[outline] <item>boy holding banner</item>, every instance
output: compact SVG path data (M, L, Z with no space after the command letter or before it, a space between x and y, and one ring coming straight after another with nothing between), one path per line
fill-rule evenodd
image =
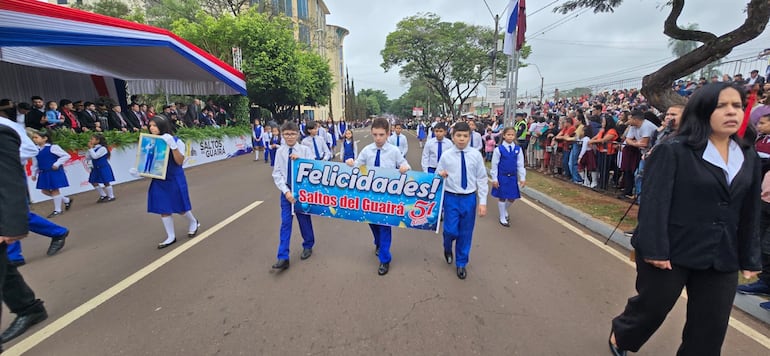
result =
M281 191L281 213L280 240L277 256L277 261L271 268L281 270L289 269L289 249L292 230L292 217L293 207L296 200L292 192L292 168L291 161L300 158L312 159L314 156L311 148L301 144L297 144L299 132L297 125L290 120L282 125L281 133L285 141L285 145L281 145L276 152L275 163L272 175L277 188ZM311 256L314 243L314 234L310 215L297 212L296 215L303 240L303 250L300 257L303 261Z
M371 132L374 143L367 145L359 154L357 159L347 159L346 164L352 167L365 165L368 170L376 169L379 167L394 168L398 167L399 171L403 174L411 169L408 163L397 147L387 142L390 132L390 125L386 118L377 118L372 121ZM380 264L377 272L381 276L388 273L391 260L390 247L392 234L390 226L374 224L369 224L373 234L376 253L379 258Z
M478 195L478 213L480 217L486 216L486 204L488 188L488 179L483 157L479 151L469 146L471 131L469 125L464 122L457 122L454 127L452 136L454 145L441 156L436 167L436 172L445 179L445 186L443 206L444 216L444 256L447 263L451 264L453 260L452 243L455 242L456 270L459 279L465 279L467 275L466 266L468 262L475 222L475 217Z

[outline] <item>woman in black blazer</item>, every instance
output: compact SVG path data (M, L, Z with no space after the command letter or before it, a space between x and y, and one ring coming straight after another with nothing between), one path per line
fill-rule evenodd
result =
M696 91L684 109L681 129L678 135L656 146L647 160L643 184L645 190L641 197L638 228L632 240L636 253L637 278L636 285L638 295L629 299L624 312L613 320L609 343L613 355L625 355L627 351L637 352L659 327L680 296L683 287L688 290L687 319L677 355L719 355L726 331L738 280L736 272L740 270L746 278L754 277L761 268L758 229L761 175L759 159L750 141L737 136L743 117L744 92L726 83L712 83Z

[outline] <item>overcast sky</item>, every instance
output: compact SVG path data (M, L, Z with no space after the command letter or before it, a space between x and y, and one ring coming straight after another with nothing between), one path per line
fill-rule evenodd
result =
M552 13L552 9L566 0L527 0L527 42L534 50L527 62L536 64L544 78L546 95L556 88L564 90L583 85L605 83L628 78L640 78L673 59L663 32L663 23L671 8L659 8L666 0L625 0L615 13L597 14L587 11L577 16ZM397 67L386 73L380 66L382 59L380 52L384 47L387 34L395 30L398 21L421 12L434 12L447 22L461 22L494 27L493 17L482 0L387 0L383 1L355 0L325 0L331 13L326 22L346 28L351 32L344 42L344 59L357 90L368 88L384 90L392 100L408 90L408 83L402 83ZM678 24L698 23L701 29L720 35L739 26L745 19L744 9L748 0L692 0L687 3ZM756 39L733 50L728 60L756 56L762 49L770 47L770 31L766 31ZM519 93L539 91L540 77L534 65L520 70ZM767 60L741 64L736 63L725 67L728 72L742 72L745 77L754 66L764 73ZM505 17L503 11L509 0L487 0L492 12ZM570 17L574 18L558 26L553 24ZM501 28L507 26L501 19ZM553 28L542 33L548 26Z

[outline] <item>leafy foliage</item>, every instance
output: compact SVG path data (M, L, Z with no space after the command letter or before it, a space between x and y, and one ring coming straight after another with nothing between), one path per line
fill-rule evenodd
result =
M232 137L244 135L250 135L251 128L247 125L241 126L233 126L218 128L211 127L199 128L181 128L176 132L176 136L186 142L193 141L200 141L209 138L215 138ZM76 150L84 150L88 148L88 142L93 133L74 133L68 130L55 130L53 133L53 142L60 146L67 151ZM139 140L139 133L126 133L118 131L108 131L103 133L109 145L114 148L118 148L136 144Z
M363 89L358 92L358 96L362 98L366 102L367 116L374 115L379 115L388 110L390 104L390 100L388 100L387 94L382 90L367 89Z
M607 12L614 12L614 8L620 5L624 0L571 0L557 7L552 11L559 12L563 14L566 14L575 10L579 8L593 8L594 13Z
M99 0L99 1L91 4L77 3L73 3L71 6L75 8L112 17L119 18L141 23L144 23L144 14L138 9L131 9L123 2L119 0Z

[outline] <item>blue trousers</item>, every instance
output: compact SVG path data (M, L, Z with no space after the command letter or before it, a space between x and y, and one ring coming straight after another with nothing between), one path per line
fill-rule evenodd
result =
M434 167L428 167L428 173L435 173L436 168Z
M578 167L578 158L580 153L581 147L576 143L572 145L570 152L569 159L569 167L571 175L572 181L579 183L583 182L582 178L579 176Z
M272 167L274 167L277 149L269 149L269 148L265 150L265 162L267 162L269 155L270 161L271 168Z
M28 212L29 230L37 234L52 238L56 238L64 236L68 232L67 228L56 224L36 214ZM20 240L15 242L7 246L7 253L9 261L23 261L22 249Z
M374 244L379 250L379 254L378 256L381 263L391 263L392 256L390 252L390 248L392 239L392 231L390 226L373 224L369 224L371 230L373 234L374 240Z
M284 195L281 195L281 214L280 241L277 256L278 260L288 260L290 251L290 240L292 232L292 223L293 225L292 212L293 206L285 197ZM311 249L314 245L314 234L310 215L299 213L295 213L299 225L301 235L303 239L303 248Z
M455 242L455 263L457 267L464 267L467 265L472 242L472 237L475 223L477 194L460 195L448 192L444 192L444 228L443 232L444 246L444 251L452 251L452 243Z

